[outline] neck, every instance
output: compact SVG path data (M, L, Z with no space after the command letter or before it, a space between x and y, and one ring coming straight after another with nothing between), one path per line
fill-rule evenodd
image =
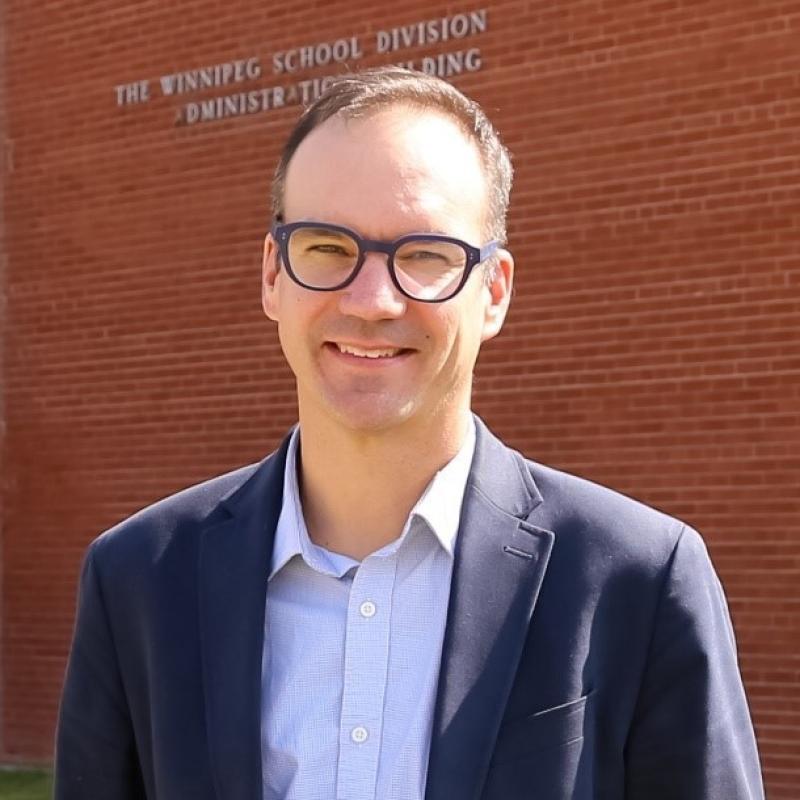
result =
M448 420L428 419L425 424L407 424L388 431L357 431L329 421L305 417L300 406L301 456L299 475L304 516L311 541L327 549L360 560L399 537L411 510L434 475L458 453L471 423L468 409Z

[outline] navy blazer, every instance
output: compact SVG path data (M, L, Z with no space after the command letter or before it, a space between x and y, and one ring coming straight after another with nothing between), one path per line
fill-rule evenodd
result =
M602 487L526 460L496 439L478 419L476 449L462 510L433 726L426 800L752 800L763 797L758 757L724 595L700 537L678 521ZM266 585L274 533L280 510L286 443L264 461L184 491L143 510L98 538L88 550L81 579L76 627L58 718L55 800L261 800L260 697Z

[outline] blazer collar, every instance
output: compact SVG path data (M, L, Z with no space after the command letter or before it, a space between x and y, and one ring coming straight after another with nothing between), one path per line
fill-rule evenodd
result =
M456 551L434 719L425 800L448 800L452 797L468 798L477 797L485 777L555 537L552 532L533 525L528 519L543 500L521 455L501 444L478 419L476 449L471 475L467 485Z
M532 524L528 518L543 501L522 457L495 438L477 416L475 455L466 488L456 549L434 718L425 800L475 797L484 779L553 543L554 534ZM264 617L267 583L275 530L281 505L288 436L276 452L265 459L243 483L233 488L206 520L199 554L199 589L200 643L208 736L217 794L227 800L261 800L262 786L260 718Z
M266 589L275 528L280 508L284 467L288 437L278 451L265 459L245 482L231 491L208 519L202 537L199 561L199 599L201 664L206 706L206 722L217 797L229 800L262 800L261 739L261 675Z

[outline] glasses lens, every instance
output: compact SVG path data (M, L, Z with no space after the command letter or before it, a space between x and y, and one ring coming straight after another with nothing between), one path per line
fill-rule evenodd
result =
M394 261L397 278L404 291L416 298L424 300L434 300L446 298L457 289L462 279L467 262L467 254L463 246L456 243L430 239L420 238L405 242L396 252Z
M288 243L288 255L289 265L296 276L302 283L313 288L326 289L335 287L345 282L355 268L358 258L358 245L352 237L340 231L315 226L298 228L291 232Z

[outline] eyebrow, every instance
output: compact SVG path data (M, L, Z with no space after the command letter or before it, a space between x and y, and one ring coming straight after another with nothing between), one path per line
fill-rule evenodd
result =
M408 236L417 236L421 237L432 236L441 236L461 239L455 235L439 229L416 229L393 236L376 238L365 236L361 232L338 223L328 223L310 219L299 221L306 225L305 230L314 233L324 233L333 236L341 237L350 234L358 238L369 241L377 241L390 244ZM340 227L346 229L342 231L335 229Z
M328 227L323 224L319 224L318 227L306 227L301 230L316 234L325 234L332 237L341 237L349 235L344 231L336 230ZM355 231L351 231L352 234L357 235Z

